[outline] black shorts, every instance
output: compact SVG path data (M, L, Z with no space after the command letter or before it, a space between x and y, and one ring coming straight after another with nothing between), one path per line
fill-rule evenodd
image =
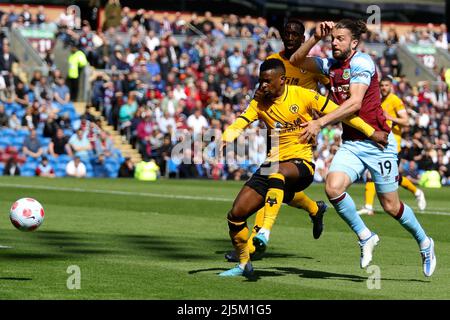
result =
M310 170L306 164L305 166L305 162L309 164L314 170L315 168L314 164L302 159L292 159L280 162L280 163L287 162L291 162L297 165L299 173L299 178L295 181L286 181L284 191L284 197L283 202L288 203L292 200L296 192L304 191L313 181L314 175L310 171ZM268 181L269 179L267 175L260 174L261 168L267 167L270 165L267 163L263 163L260 167L247 181L245 185L255 190L260 195L265 198L266 194L268 190Z

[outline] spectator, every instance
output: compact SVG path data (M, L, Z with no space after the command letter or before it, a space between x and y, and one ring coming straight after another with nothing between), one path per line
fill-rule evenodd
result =
M155 181L158 179L159 173L159 168L154 159L150 159L147 161L143 160L137 164L135 171L135 176L137 180L144 181Z
M36 20L38 25L39 24L40 25L46 21L46 17L45 10L44 6L40 5L38 8L36 15Z
M20 174L20 168L16 160L13 156L9 158L4 168L3 173L4 176L19 176Z
M122 105L119 112L120 131L123 136L125 136L127 141L130 141L131 135L131 121L133 118L134 113L137 111L138 105L136 101L136 96L135 92L130 92L128 96L127 103Z
M22 119L21 125L31 130L37 128L40 120L40 116L38 106L34 105L34 106L27 107L24 115Z
M113 143L106 132L104 131L100 131L100 133L95 142L95 153L98 155L102 155L105 157L112 157L113 155L113 147L114 149Z
M8 127L14 130L18 130L22 127L21 122L17 117L17 115L14 111L9 118L8 123Z
M48 82L48 78L44 76L42 76L35 84L34 93L35 99L41 104L48 100L52 101L54 97L53 92L52 85Z
M70 101L71 96L70 95L70 91L66 84L65 83L65 79L62 77L60 77L56 79L56 83L53 88L54 95L53 97L55 102L56 102L62 105L68 104Z
M121 165L119 169L118 176L120 178L133 178L135 175L135 167L130 157L126 157L124 161Z
M18 103L22 108L24 108L28 107L29 103L28 90L23 82L19 80L15 88L15 97L14 102Z
M56 120L56 116L55 113L51 112L48 115L47 119L46 119L43 131L43 136L49 138L53 138L56 134L57 130L59 127L59 126Z
M53 178L55 177L55 173L53 168L49 163L48 158L45 156L43 156L39 165L37 166L36 171L36 176Z
M85 164L82 162L79 156L75 156L73 160L69 161L66 166L66 172L67 176L71 177L82 178L86 177L87 173Z
M73 42L71 45L71 53L68 58L68 62L67 81L70 91L70 99L73 101L77 101L78 94L79 88L79 79L82 69L88 65L88 62L86 56L82 51L78 49L77 44Z
M23 151L24 155L36 159L40 158L44 151L39 140L37 136L36 130L32 129L31 128L29 136L26 137L23 144Z
M197 108L194 113L187 118L187 124L189 128L193 130L194 137L200 134L202 134L203 130L209 127L209 125L206 119L201 113L201 109Z
M172 115L171 117L168 111L166 111L165 113L164 111L163 117L159 118L158 122L158 126L162 134L166 134L169 133L169 129L172 128L176 128L176 125L175 120Z
M108 2L105 7L105 20L103 26L103 30L106 30L112 27L114 28L119 26L121 21L121 16L122 10L121 5L119 0L108 0Z
M101 153L100 153L96 159L94 161L93 166L94 176L97 177L102 178L106 178L110 176L106 167L105 160L105 155Z
M138 148L141 154L145 156L149 156L151 153L151 149L149 141L150 137L151 136L154 129L153 121L152 120L151 114L150 112L146 112L142 119L137 126L137 142Z
M14 64L19 62L17 58L14 54L10 52L10 47L8 41L4 40L2 49L3 53L0 56L0 71L5 71L12 72L13 66Z
M85 133L82 129L78 129L75 134L74 134L70 137L69 142L68 142L71 147L73 151L75 156L80 158L85 161L89 161L89 154L92 149L91 144L88 138L87 137L87 132Z
M407 178L413 183L417 185L420 179L419 173L417 170L417 168L415 162L411 161L410 161L407 168L402 175Z
M59 128L58 128L56 132L56 135L54 136L49 144L48 149L48 153L52 156L56 158L60 156L61 155L66 154L72 157L73 155L72 150L69 144L68 143L68 139L64 134L64 133L63 129Z
M8 127L9 125L9 118L5 111L5 109L4 105L0 103L0 127Z

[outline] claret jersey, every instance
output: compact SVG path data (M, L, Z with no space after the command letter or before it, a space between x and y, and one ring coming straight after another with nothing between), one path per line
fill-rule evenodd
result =
M391 132L381 107L380 92L377 73L373 62L370 56L364 53L356 51L354 55L345 61L341 61L331 58L322 59L317 57L315 60L321 73L328 75L330 80L332 98L335 103L340 104L344 103L350 96L350 84L355 83L362 83L368 85L368 88L363 99L361 108L356 114L378 131ZM362 133L353 128L343 124L343 140L362 140L367 138Z

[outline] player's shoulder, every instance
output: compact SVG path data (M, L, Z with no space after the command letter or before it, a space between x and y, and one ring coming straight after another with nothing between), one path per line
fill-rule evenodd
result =
M308 89L304 87L297 85L288 85L288 89L290 94L300 94L311 91L315 91L314 90L310 89Z
M290 85L289 87L289 91L291 95L295 95L301 97L301 100L306 100L313 97L321 95L316 91L316 90L295 85L296 86Z
M396 103L398 105L403 105L403 103L402 99L395 94L391 92L388 97L390 98L392 102Z
M285 60L281 55L279 52L277 53L276 53L269 55L266 59L266 60L273 59L277 59L283 61Z
M359 51L355 53L355 55L351 58L350 63L350 68L366 69L373 70L375 69L375 65L372 59L368 54Z
M257 109L258 103L255 99L252 99L245 109L246 112L249 109Z

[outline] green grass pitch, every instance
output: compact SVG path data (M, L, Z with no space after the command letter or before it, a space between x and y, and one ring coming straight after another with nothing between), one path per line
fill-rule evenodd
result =
M331 207L325 215L325 231L319 241L312 238L312 224L304 211L283 206L273 230L266 258L253 263L257 276L256 281L249 281L244 278L221 278L216 275L234 265L224 260L224 253L231 248L225 216L243 183L236 182L163 180L153 183L124 180L91 179L87 180L1 177L0 182L0 264L0 299L271 299L450 299L450 188L425 190L428 203L427 212L416 214L424 228L435 240L438 265L432 278L425 278L422 273L418 246L412 238L395 220L378 210L376 215L363 217L369 227L379 234L381 241L375 251L373 264L379 266L381 280L379 289L368 289L368 278L371 274L359 268L359 249L355 236ZM46 214L44 224L36 232L28 233L17 231L9 221L8 215L11 204L17 199L25 196L35 198L43 204ZM67 284L71 282L70 266L78 266L80 270L80 289L68 289ZM349 191L359 208L363 201L363 185L354 185ZM315 199L325 199L322 185L312 185L306 193ZM406 203L417 209L414 197L402 189L401 194Z

